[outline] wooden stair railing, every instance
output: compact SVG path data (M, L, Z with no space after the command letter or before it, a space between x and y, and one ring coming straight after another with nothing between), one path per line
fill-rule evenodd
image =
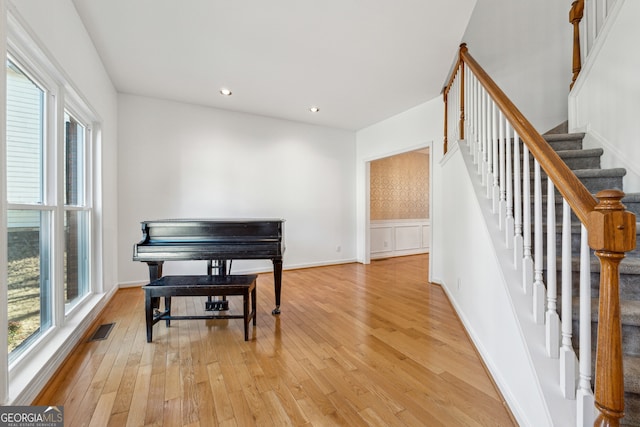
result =
M624 388L622 364L622 348L619 291L619 264L627 252L635 248L636 228L635 215L627 211L621 201L624 193L617 190L600 190L595 199L587 189L540 134L522 114L498 86L468 52L466 44L462 44L452 75L443 91L445 103L445 121L444 150L446 154L449 129L447 116L452 107L446 101L456 80L460 94L460 118L458 139L464 139L465 114L464 71L467 67L503 114L569 205L588 232L588 243L599 259L601 266L595 380L595 407L599 411L594 426L619 426L620 420L624 415Z

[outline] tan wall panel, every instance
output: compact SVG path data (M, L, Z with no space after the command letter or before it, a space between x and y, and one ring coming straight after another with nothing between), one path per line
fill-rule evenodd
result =
M370 220L407 219L422 219L429 218L429 155L426 149L402 154L378 160L372 161L370 167Z

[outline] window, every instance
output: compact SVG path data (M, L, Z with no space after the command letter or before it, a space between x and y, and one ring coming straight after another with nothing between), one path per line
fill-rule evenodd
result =
M6 172L8 208L7 216L8 248L8 308L9 350L11 354L27 345L33 339L51 326L51 232L52 210L45 205L45 131L46 91L11 60L7 60L7 163Z
M64 189L64 240L65 244L64 253L64 290L66 311L73 307L89 291L90 265L89 261L90 235L90 210L87 204L86 183L86 175L87 151L85 143L88 132L87 127L74 118L69 112L65 110Z
M7 80L6 121L6 152L8 272L8 349L10 361L27 351L50 329L64 322L64 316L70 313L91 291L91 248L92 210L90 188L91 129L87 122L79 118L77 104L73 108L63 99L66 94L46 79L38 79L18 60L9 56L6 63ZM56 318L55 313L64 313Z

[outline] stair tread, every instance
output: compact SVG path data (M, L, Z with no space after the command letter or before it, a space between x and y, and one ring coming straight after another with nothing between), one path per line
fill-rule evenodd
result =
M587 177L610 176L626 176L626 168L608 168L606 169L578 169L573 171L576 176L580 178L581 177Z
M582 157L601 156L604 152L603 148L594 148L592 149L585 149L563 150L559 150L555 152L562 158Z
M548 134L542 135L544 139L548 142L564 141L573 140L571 141L577 140L581 140L585 137L585 133L560 133L556 134Z

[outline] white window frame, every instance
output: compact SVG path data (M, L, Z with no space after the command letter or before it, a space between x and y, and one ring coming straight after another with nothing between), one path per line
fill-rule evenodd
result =
M64 286L55 290L56 298L60 298L61 302L56 302L64 307L63 313L65 317L73 314L81 304L95 292L94 255L93 232L94 228L93 177L93 159L94 141L92 122L87 116L86 107L79 105L77 100L67 96L63 108L63 117L66 112L85 127L84 144L84 201L82 205L74 206L65 204L64 197L65 190L63 176L59 177L58 187L60 215L58 215L60 231L63 229L65 211L89 212L89 234L86 244L89 249L89 287L87 293L81 296L73 305L69 306L65 303ZM62 154L57 168L64 174L64 157L65 131L63 126L59 148ZM64 240L60 238L60 247L57 251L58 256L62 257L64 253ZM64 272L61 267L58 284L64 282L63 276ZM62 259L59 264L62 265Z
M6 0L0 0L0 54L5 60L10 57L27 73L49 90L46 101L48 106L45 142L43 149L45 158L44 179L52 183L45 187L43 208L53 210L52 278L55 282L51 295L52 303L51 327L30 344L29 348L10 361L6 345L0 353L0 404L30 404L38 390L44 387L49 377L71 349L67 346L79 339L78 333L92 321L87 315L95 305L98 294L103 293L101 259L102 261L100 222L96 211L99 180L96 179L98 156L101 139L101 129L99 117L74 87L72 83L39 46L34 38L16 18ZM89 210L89 288L87 293L65 313L63 257L64 249L64 213L67 208L64 204L64 118L65 110L84 125L86 130L85 153L85 205L80 208L73 207L68 209ZM0 273L5 284L7 279L7 210L23 206L7 203L6 175L0 178ZM1 71L0 103L4 104L0 109L0 163L6 166L6 64ZM0 290L0 339L7 343L8 299L6 287ZM55 141L53 149L50 141Z

